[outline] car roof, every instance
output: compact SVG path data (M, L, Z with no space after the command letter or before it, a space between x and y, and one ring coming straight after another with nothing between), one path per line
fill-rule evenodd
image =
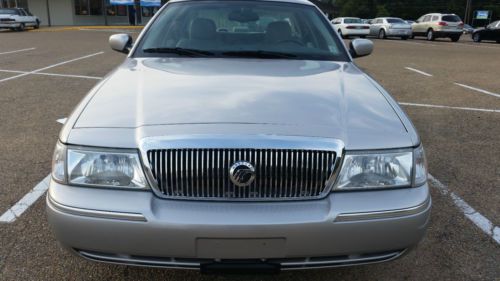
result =
M310 6L314 6L314 4L308 0L260 0L258 1L277 2L294 3L310 5ZM197 1L195 2L203 1L213 1L211 0L171 0L167 3L180 2ZM237 2L238 1L255 1L253 0L217 0L220 1L225 1L229 2L233 1Z

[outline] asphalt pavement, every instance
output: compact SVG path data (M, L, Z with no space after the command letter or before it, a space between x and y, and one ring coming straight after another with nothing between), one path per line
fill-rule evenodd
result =
M288 272L277 275L201 275L195 271L156 269L94 263L71 255L59 246L48 226L45 214L45 203L43 195L11 222L0 222L0 280L500 280L500 75L500 44L474 43L465 37L457 44L442 39L431 43L424 40L374 40L376 51L370 56L356 60L357 64L385 87L403 107L415 124L425 146L432 180L433 209L429 230L423 241L407 255L393 262L356 267ZM96 29L61 29L42 29L36 32L0 32L0 173L2 180L0 187L0 216L10 210L50 173L52 152L61 126L56 120L66 117L93 86L124 59L124 55L111 51L107 43L108 37L118 30ZM137 30L129 30L133 36L137 36Z

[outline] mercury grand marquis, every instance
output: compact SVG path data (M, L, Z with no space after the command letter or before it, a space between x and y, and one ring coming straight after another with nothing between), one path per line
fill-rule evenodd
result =
M358 39L346 46L319 9L306 0L172 0L159 11L134 42L127 33L110 36L111 49L127 54L125 61L99 83L78 105L62 129L55 149L50 186L47 197L48 220L57 238L65 248L82 257L95 261L144 266L196 269L203 271L256 269L273 271L368 264L396 259L417 245L425 234L431 207L424 150L412 122L389 94L354 63L353 59L370 54L374 48L370 40Z

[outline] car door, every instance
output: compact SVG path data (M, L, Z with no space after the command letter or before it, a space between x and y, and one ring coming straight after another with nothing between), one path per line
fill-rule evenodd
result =
M24 12L24 13L27 24L31 26L36 25L36 17L34 16L28 11L24 9L21 10Z
M413 33L418 34L424 33L423 32L423 25L425 24L425 20L427 16L428 15L425 15L418 19L416 23L412 25L412 29Z
M378 36L381 24L382 24L383 20L379 18L376 18L373 23L370 27L370 34L374 36Z

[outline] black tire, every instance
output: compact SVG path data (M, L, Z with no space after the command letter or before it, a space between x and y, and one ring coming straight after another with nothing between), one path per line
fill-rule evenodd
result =
M460 36L453 36L449 38L453 41L451 42L458 42L460 40Z
M433 30L431 29L430 28L427 32L426 36L428 41L434 41L436 38Z
M343 35L341 29L339 29L338 31L338 35L339 34L341 38L346 39L347 39L347 37Z
M384 39L388 38L386 36L385 30L381 29L379 32L378 37L378 39Z
M404 36L400 38L403 40L407 40L410 38L408 36Z
M500 39L495 42L499 44L500 44Z
M21 23L19 27L18 26L17 31L21 32L25 30L25 24L23 23Z
M410 39L414 39L416 37L412 34L410 37Z
M34 29L39 29L40 27L40 22L38 19L36 22L36 26L35 24Z
M481 38L481 37L479 33L474 33L472 36L473 41L477 43L480 43L482 39Z

